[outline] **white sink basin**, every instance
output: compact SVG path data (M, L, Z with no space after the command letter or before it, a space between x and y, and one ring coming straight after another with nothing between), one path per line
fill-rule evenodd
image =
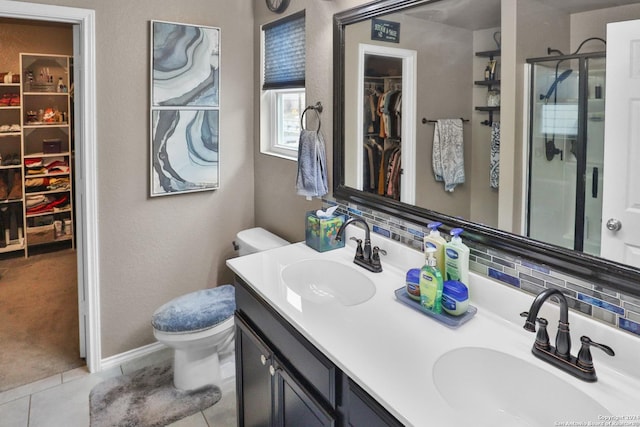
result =
M296 262L285 267L281 274L285 286L304 300L320 304L337 303L346 306L351 306L363 303L373 297L376 291L375 285L371 280L358 270L360 267L349 265L334 261L310 259Z
M589 422L596 423L602 421L602 416L609 415L609 411L579 389L535 365L525 360L491 349L476 347L463 347L446 353L438 359L433 368L434 382L439 393L454 410L466 414L474 421L473 425L492 426L552 426L562 422ZM585 383L585 387L598 387L598 383Z

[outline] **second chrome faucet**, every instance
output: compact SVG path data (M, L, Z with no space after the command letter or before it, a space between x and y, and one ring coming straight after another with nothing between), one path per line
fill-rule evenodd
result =
M357 222L361 223L364 227L365 234L364 245L361 239L351 238L357 241L356 253L354 259L354 263L372 272L381 272L382 268L380 260L380 254L386 254L385 251L376 246L372 247L371 243L370 228L368 224L364 219L352 217L342 224L337 233L335 239L339 241L343 239L346 227L351 224Z

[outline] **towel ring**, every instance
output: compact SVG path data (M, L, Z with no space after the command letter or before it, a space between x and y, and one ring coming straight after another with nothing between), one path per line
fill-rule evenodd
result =
M315 111L318 122L318 127L316 131L317 132L319 132L321 127L321 118L320 113L322 112L323 108L321 103L317 102L314 106L310 105L305 108L301 116L301 129L305 130L304 123L304 117L305 113L309 110L311 110Z

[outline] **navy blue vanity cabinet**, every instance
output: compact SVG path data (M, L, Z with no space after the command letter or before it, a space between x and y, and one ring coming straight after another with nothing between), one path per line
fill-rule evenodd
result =
M254 291L240 279L236 277L236 384L238 419L238 427L268 427L272 426L303 427L340 427L344 426L359 427L398 426L402 425L368 394L358 386Z
M336 394L339 371L332 363L246 285L236 279L236 385L238 416L238 425L242 427L284 426L307 427L332 427L340 425L337 421L338 415Z
M236 333L235 337L236 361L243 361L236 364L236 381L238 408L238 425L250 427L265 427L274 425L272 411L273 392L272 377L269 369L273 356L272 352L264 343L238 315L235 319Z
M365 391L351 380L345 376L343 382L345 401L347 425L351 427L401 427L404 425L398 421Z

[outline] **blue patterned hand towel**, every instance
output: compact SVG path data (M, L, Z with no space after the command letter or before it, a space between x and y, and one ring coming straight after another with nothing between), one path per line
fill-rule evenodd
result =
M296 183L297 195L306 196L308 200L314 197L320 197L328 193L325 144L322 135L319 131L307 130L303 129L300 135L298 153L298 170Z
M436 181L443 181L445 190L452 193L457 184L465 183L463 140L463 123L461 119L441 119L436 122L434 131L432 161L434 174Z
M492 125L491 135L490 158L490 187L495 189L499 188L499 177L500 155L500 122L493 122Z

